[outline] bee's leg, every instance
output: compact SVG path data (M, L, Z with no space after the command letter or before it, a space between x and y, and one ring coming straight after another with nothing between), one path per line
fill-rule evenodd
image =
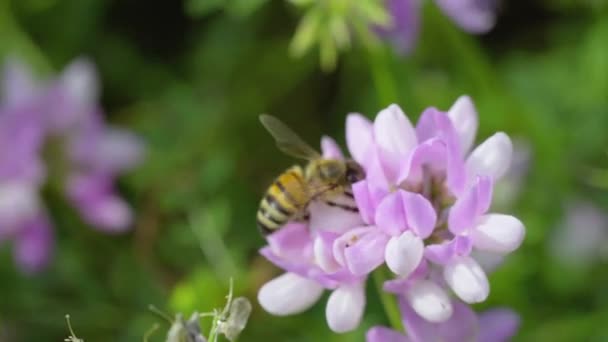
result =
M348 189L344 191L343 194L347 197L353 200L354 200L354 195L352 191L353 190Z
M338 203L331 200L324 200L324 203L330 206L335 207L351 212L355 212L355 213L359 211L357 206L348 204Z
M305 208L299 212L294 216L293 221L302 222L307 222L310 218L310 214L308 208Z

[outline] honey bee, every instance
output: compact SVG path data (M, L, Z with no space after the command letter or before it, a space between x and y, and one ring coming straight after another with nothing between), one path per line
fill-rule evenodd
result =
M298 165L293 166L278 176L267 190L261 201L257 214L257 224L262 234L266 235L276 231L291 220L302 220L308 218L308 206L311 201L319 200L331 206L354 212L358 212L351 189L352 184L365 178L365 173L361 166L353 160L324 159L318 151L311 147L286 125L276 118L269 115L260 115L260 121L273 137L279 150L294 157L308 160L308 164L303 168ZM350 199L350 204L339 203L335 200L343 194Z

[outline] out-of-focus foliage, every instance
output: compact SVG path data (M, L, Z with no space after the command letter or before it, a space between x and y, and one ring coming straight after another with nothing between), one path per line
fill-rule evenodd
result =
M242 336L242 341L361 341L367 327L387 322L377 298L370 287L366 319L357 331L339 336L328 331L322 303L296 317L271 317L255 303L256 289L279 272L256 253L263 244L254 221L259 197L272 178L294 161L279 153L256 118L263 111L281 117L314 144L323 133L342 139L345 114L357 110L371 117L390 102L397 102L414 118L429 104L445 110L459 94L471 94L480 112L480 140L501 129L529 144L532 159L510 210L526 223L527 236L523 246L491 278L492 293L486 306L509 305L522 315L523 326L516 341L602 341L608 339L607 261L600 259L583 269L567 268L551 256L549 239L564 217L564 205L572 198L585 198L604 211L608 209L608 192L589 184L590 169L608 169L608 6L605 1L504 1L495 30L477 39L460 31L429 2L425 3L423 27L417 48L411 57L398 56L389 47L370 55L357 43L343 55L332 73L322 72L313 53L294 60L290 55L290 45L301 15L290 2L255 0L120 1L86 0L0 0L0 57L16 56L32 64L41 75L59 70L76 56L87 55L98 65L103 86L102 100L109 120L140 133L149 144L146 163L119 181L122 192L134 207L137 217L131 233L113 237L88 229L61 198L46 198L58 241L54 263L43 273L24 277L11 262L10 245L2 244L0 257L0 341L39 341L62 340L66 334L64 315L70 313L79 337L89 341L138 341L158 319L147 310L148 303L187 315L222 306L230 277L235 279L235 294L249 297L254 304L251 318ZM161 341L160 333L149 340Z

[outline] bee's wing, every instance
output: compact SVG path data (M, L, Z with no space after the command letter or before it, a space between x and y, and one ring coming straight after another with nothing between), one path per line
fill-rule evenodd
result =
M316 159L321 157L320 153L310 146L285 124L275 117L263 114L259 117L262 124L269 132L275 140L278 148L283 152L289 155L299 158L311 160L312 159Z

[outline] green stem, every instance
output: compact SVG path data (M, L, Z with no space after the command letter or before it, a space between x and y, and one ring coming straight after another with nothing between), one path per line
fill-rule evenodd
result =
M374 85L377 93L378 101L381 107L388 106L389 104L397 102L398 98L397 87L390 69L390 53L385 46L380 45L376 45L367 48L369 63Z
M377 292L379 296L385 313L390 324L392 328L398 331L403 332L405 331L402 322L401 314L396 300L395 296L390 294L383 290L383 285L385 281L389 279L388 275L388 271L386 267L382 267L375 270L372 275L376 288Z

